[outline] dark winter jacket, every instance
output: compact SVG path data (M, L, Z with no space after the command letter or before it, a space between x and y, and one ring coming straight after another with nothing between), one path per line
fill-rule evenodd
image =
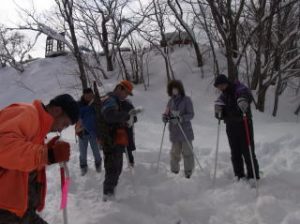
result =
M127 123L126 123L129 119L130 117L128 113L129 112L124 111L121 107L119 98L113 93L109 93L106 98L103 102L101 108L101 113L103 116L105 123L106 130L100 130L107 132L105 139L101 139L101 141L104 145L103 150L107 152L114 146L119 144L116 143L116 139L127 138L128 141L128 136L127 134L123 134L122 133L123 137L117 134L117 130L123 129L126 132ZM105 146L106 144L108 147ZM109 144L106 143L109 142Z
M107 123L111 125L121 125L125 123L125 122L129 120L129 116L128 112L124 111L120 106L120 101L118 97L112 93L109 93L107 99L105 99L102 105L101 111Z
M96 115L94 107L86 102L82 99L81 99L79 103L80 113L80 117L81 123L85 130L85 133L94 136L96 136Z
M249 104L249 108L247 112L247 117L251 119L252 115L251 113L250 102L251 104L253 98L250 90L246 86L239 82L234 82L236 83L230 83L226 90L222 92L222 93L218 99L218 101L223 103L224 104L223 109L223 116L225 123L237 122L241 122L243 119L243 114L239 107L238 108L237 99L241 97L247 99L247 100Z
M192 127L191 122L194 116L194 111L192 102L189 96L173 96L169 101L167 105L167 108L165 113L170 116L171 116L175 115L173 114L179 112L180 117L182 118L182 121L181 125L188 139L188 140L192 141L194 139L194 135ZM183 135L182 132L177 124L175 124L171 121L169 124L170 140L172 143L181 142L185 142L186 140Z

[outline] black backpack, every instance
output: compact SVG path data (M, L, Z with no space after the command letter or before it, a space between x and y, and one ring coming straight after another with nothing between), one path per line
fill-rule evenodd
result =
M113 146L113 141L112 137L111 128L110 128L105 120L101 110L102 110L102 105L103 101L107 98L107 96L101 97L98 90L96 82L94 80L94 90L95 96L93 104L92 104L94 108L96 115L96 134L98 139L99 139L104 150L108 148Z

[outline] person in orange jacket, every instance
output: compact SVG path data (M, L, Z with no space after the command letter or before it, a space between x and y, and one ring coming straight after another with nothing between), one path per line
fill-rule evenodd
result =
M36 212L42 210L45 202L46 188L46 176L45 169L47 165L61 162L68 161L70 156L70 147L69 143L59 140L56 136L45 145L44 141L48 132L60 132L71 124L75 124L79 116L79 110L77 102L68 94L63 94L57 96L51 100L48 105L44 105L41 101L35 100L32 104L16 103L6 107L0 111L0 224L47 224Z

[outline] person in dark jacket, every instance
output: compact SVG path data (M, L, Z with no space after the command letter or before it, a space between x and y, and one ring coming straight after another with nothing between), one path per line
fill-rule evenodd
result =
M129 166L134 167L135 162L134 160L133 151L137 150L136 149L134 131L134 123L138 122L137 121L137 116L134 116L133 119L133 123L128 125L127 126L128 144L128 146L126 147L128 154L128 158ZM128 100L126 99L120 102L122 110L129 112L134 109L134 107L132 103Z
M231 82L225 75L221 74L216 77L214 84L214 86L222 92L221 94L215 103L215 115L217 119L223 119L226 125L226 131L231 151L231 160L235 177L239 180L242 178L252 179L256 176L259 180L259 167L255 152L253 126L251 109L250 105L253 98L250 90L246 86L239 82ZM244 125L243 115L246 115L249 128L251 151L253 157L254 168L255 176L253 172L249 148L247 142L245 124ZM247 175L245 174L244 167L244 161L247 169Z
M165 111L162 118L164 123L170 121L169 124L170 140L172 144L170 155L171 159L170 161L171 171L176 174L179 173L180 167L179 163L181 159L181 156L183 156L184 162L184 170L186 178L190 178L192 174L194 167L194 154L191 148L194 137L191 121L194 116L194 111L192 102L190 97L186 96L182 82L178 80L173 80L167 84L167 92L170 98ZM180 124L187 138L185 138L179 126Z
M93 106L94 94L91 88L87 88L83 90L83 94L79 102L80 114L80 118L77 124L75 129L77 134L79 138L79 148L80 154L79 159L81 171L82 176L86 174L88 170L87 157L87 153L88 145L89 143L93 153L94 158L95 168L97 172L101 172L101 166L102 160L99 146L97 142L96 127L96 117L95 110Z
M105 201L113 199L115 195L115 189L117 185L119 177L122 171L123 160L123 156L124 148L128 146L127 122L131 120L134 115L134 109L129 112L125 111L121 106L121 101L124 101L128 96L132 94L133 85L128 80L123 80L117 84L113 92L109 94L102 104L101 111L110 135L102 135L105 136L101 141L102 146L104 155L105 179L103 185L103 201Z

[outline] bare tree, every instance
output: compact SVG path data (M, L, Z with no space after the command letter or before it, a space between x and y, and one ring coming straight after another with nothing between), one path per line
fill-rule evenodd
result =
M127 67L124 59L121 52L121 47L124 42L127 41L131 47L132 51L134 49L133 45L130 43L133 43L132 33L140 26L141 26L151 11L152 6L151 2L143 7L142 5L137 9L136 10L131 12L132 16L129 15L125 16L124 14L125 4L119 9L118 14L114 14L112 21L113 39L113 46L117 49L119 58L120 58L122 69L124 71L126 79L130 79ZM139 11L143 13L136 13L136 11Z
M79 49L77 38L75 31L74 14L74 4L73 0L55 0L56 3L62 16L67 23L68 25L69 31L71 35L71 39L73 47L73 53L76 59L79 69L80 75L80 79L82 84L82 88L87 88L87 80L84 68L84 64L81 53Z
M184 15L181 5L178 0L175 0L176 5L173 4L173 0L168 0L167 2L170 8L174 14L176 18L187 33L191 40L194 47L195 52L197 60L197 64L199 68L200 67L203 65L202 53L201 55L200 49L195 36L194 32L187 23L185 20L184 22L183 13ZM178 10L176 9L178 8ZM177 5L177 8L176 7Z
M77 3L77 7L82 17L85 21L86 25L90 26L93 32L95 39L98 40L102 48L106 58L107 71L113 71L114 68L112 58L113 60L113 55L112 48L110 42L110 32L109 28L111 20L115 11L118 7L117 8L118 0L107 0L109 1L101 0L84 0Z
M237 65L234 60L237 58L239 50L238 41L237 30L239 23L245 4L245 0L242 0L238 2L236 0L233 4L232 0L224 0L218 1L210 0L206 0L210 8L217 29L223 41L226 53L227 64L228 68L228 75L230 80L234 80L238 79L238 70Z
M184 0L185 2L191 6L194 17L195 23L199 23L200 25L199 27L205 32L208 39L211 50L213 56L214 68L214 74L216 75L220 74L218 59L216 55L215 45L215 41L213 37L213 33L215 29L211 23L209 22L211 19L209 13L207 13L208 9L208 7L203 4L198 0L194 3L193 0Z
M167 44L166 33L166 25L165 23L166 19L165 19L167 12L167 4L161 1L157 0L152 0L152 1L154 8L154 13L155 21L157 24L159 31L161 39L161 43L166 43L166 46L164 47L164 51L161 51L160 47L155 44L152 41L152 45L156 47L161 53L164 59L165 63L167 77L168 81L175 79L173 70L172 69L169 56L169 52Z
M85 25L90 27L90 33L95 40L99 41L100 45L103 50L107 63L107 71L113 71L114 67L113 63L113 59L116 54L119 50L122 44L133 31L143 23L145 16L137 16L132 16L133 13L124 14L124 10L128 11L129 5L134 2L127 0L111 0L107 1L101 0L85 0L78 2L77 6ZM146 15L149 10L150 6L149 5L144 8L139 9L143 11Z
M256 4L253 1L249 6L249 19L242 24L241 25L241 30L243 34L247 28L252 31L246 31L246 42L251 46L248 50L253 52L255 56L254 64L252 74L251 89L257 89L257 110L264 111L266 92L271 85L277 85L275 95L273 114L275 117L277 110L279 97L283 92L286 86L287 80L300 73L296 66L300 55L295 53L295 49L289 44L299 32L299 20L294 20L295 13L298 10L293 11L296 7L296 1L286 1L276 0L269 3L266 1L261 1ZM255 21L256 26L254 28L251 21ZM293 54L288 53L290 52L294 52Z
M23 64L25 59L25 56L31 51L35 44L40 34L38 34L33 42L31 42L28 40L26 40L26 36L17 31L13 31L6 28L2 27L0 27L0 59L2 67L6 65L7 63L12 67L18 71L20 72L24 72L24 68Z
M99 50L98 52L95 46L96 44L95 34L94 36L93 28L90 25L86 19L82 18L77 18L78 22L78 26L79 28L82 32L84 36L83 38L84 38L87 40L89 48L90 46L92 51L93 57L96 63L96 66L93 66L93 69L99 70L101 72L104 79L108 79L105 69L103 69L100 59ZM89 69L91 69L91 66L89 66ZM86 62L85 65L87 64Z

